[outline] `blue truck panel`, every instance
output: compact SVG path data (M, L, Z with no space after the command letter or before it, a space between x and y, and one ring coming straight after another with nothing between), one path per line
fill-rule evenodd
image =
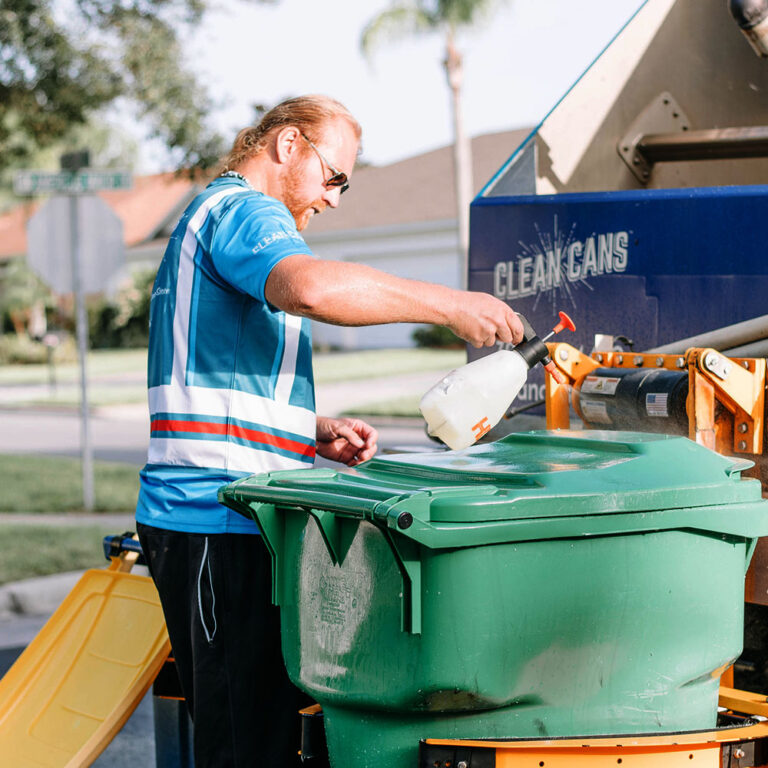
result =
M768 216L768 185L604 192L536 196L476 198L471 207L469 288L494 293L527 317L542 336L556 322L559 309L570 313L578 330L566 340L587 352L591 350L596 333L623 335L632 340L638 351L768 313L768 262L765 230L761 227L762 216ZM537 373L520 399L523 403L542 391L543 375ZM470 352L472 358L489 351Z

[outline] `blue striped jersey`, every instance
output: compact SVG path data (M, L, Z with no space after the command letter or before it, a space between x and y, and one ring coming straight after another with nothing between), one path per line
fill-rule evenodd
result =
M140 472L140 489L136 517L138 522L172 530L203 532L258 532L254 523L217 503L217 489L224 484L251 473L309 467L314 462L316 425L309 320L282 312L266 302L264 287L270 271L281 259L294 254L311 254L287 208L277 200L255 191L242 179L225 176L214 180L188 207L170 239L154 283L151 303L148 369L150 436L147 465Z

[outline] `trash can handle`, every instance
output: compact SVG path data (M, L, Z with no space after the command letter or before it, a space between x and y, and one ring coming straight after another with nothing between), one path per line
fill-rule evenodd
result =
M376 500L303 488L296 489L278 486L264 485L258 487L258 500L262 503L276 504L282 507L296 507L304 510L315 509L321 509L333 513L341 513L348 516L363 519L371 519L374 511L380 500ZM241 498L236 492L227 497L220 495L220 501L227 504L232 500L239 501L243 506L238 505L239 510L249 507L249 500Z
M353 538L336 514L327 508L317 508L305 503L287 504L283 495L277 503L261 502L246 504L239 500L227 499L227 504L245 513L257 523L263 540L270 554L272 570L272 602L279 607L284 601L284 586L279 561L279 553L284 552L285 524L285 513L300 511L314 518L332 562L337 565L343 562ZM420 635L422 622L421 595L421 558L418 543L406 536L397 534L387 526L373 520L373 516L348 514L344 516L359 521L367 519L381 531L391 551L402 578L401 611L401 630Z

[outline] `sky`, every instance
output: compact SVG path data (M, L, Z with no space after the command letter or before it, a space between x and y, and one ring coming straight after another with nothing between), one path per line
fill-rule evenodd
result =
M363 126L363 159L380 166L452 143L452 129L449 92L442 66L444 43L438 35L405 38L382 43L368 60L360 53L360 35L367 22L392 4L387 0L286 0L266 5L247 0L214 0L201 26L184 40L188 63L207 86L217 106L210 119L228 141L252 119L252 103L273 104L286 97L307 93L325 93L343 101ZM643 0L500 0L487 20L460 35L457 45L464 56L463 116L467 133L472 135L537 125L639 7ZM147 151L140 160L146 170L163 163L161 155Z

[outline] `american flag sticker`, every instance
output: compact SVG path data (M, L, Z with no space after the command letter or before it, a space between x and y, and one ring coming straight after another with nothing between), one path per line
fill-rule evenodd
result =
M646 411L648 416L655 417L668 417L668 393L648 393L646 396Z

